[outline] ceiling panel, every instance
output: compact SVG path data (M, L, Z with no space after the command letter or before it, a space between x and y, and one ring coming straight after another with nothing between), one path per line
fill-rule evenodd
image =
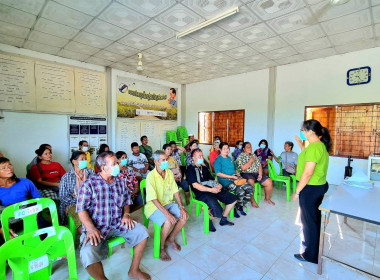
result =
M109 66L114 62L105 59L93 56L92 56L86 60L86 62L98 65L105 66Z
M34 1L28 0L0 0L0 3L3 4L7 5L19 10L36 15L38 15L42 8L45 2L45 0L32 0Z
M77 29L81 29L85 27L93 18L93 17L75 10L59 4L52 1L49 1L46 5L43 11L41 16L47 19L69 26ZM79 2L81 1L76 1Z
M138 12L150 17L154 17L175 4L177 2L174 0L159 0L161 1L153 0L137 0L139 1L133 0L116 0L126 6L131 8Z
M36 16L22 11L18 10L6 5L0 4L0 20L6 22L18 25L25 27L30 28L32 27L36 19Z
M173 38L163 42L163 44L167 45L180 51L186 50L190 48L194 47L201 44L200 42L196 40L189 37L190 36L186 36L181 38L176 39L175 37Z
M210 42L209 41L209 45L216 49L220 51L225 51L244 45L242 44L245 44L235 37L231 35L228 35L221 37Z
M236 59L240 59L246 57L251 56L257 53L254 49L246 45L240 47L226 51L225 54L226 54Z
M268 20L297 10L305 6L304 2L301 0L279 0L275 1L271 0L257 0L248 4L248 8L249 7L264 20Z
M266 24L262 23L262 24L255 25L251 27L238 31L233 34L237 37L242 41L246 43L251 43L269 38L275 36L275 34Z
M177 50L165 45L157 45L149 49L145 50L145 52L160 56L161 57L166 57L174 54L179 52Z
M122 55L123 56L129 56L136 55L137 57L137 53L140 51L136 49L116 42L112 44L105 48L107 51Z
M41 44L36 42L31 41L27 41L24 46L24 48L39 52L48 53L48 54L57 55L57 54L61 48L52 46L49 46L45 44Z
M250 56L243 59L240 59L241 62L250 65L252 65L263 62L267 60L268 60L268 58L261 54L257 54L257 55Z
M175 31L172 29L162 24L152 20L148 22L144 25L134 31L136 33L157 42L162 42L174 36L175 36Z
M225 11L233 8L239 5L240 4L238 0L208 0L204 1L194 0L183 0L182 3L184 5L191 8L191 9L205 18L209 19Z
M323 31L320 27L319 25L314 25L305 28L294 31L287 33L281 35L282 38L286 40L289 44L295 44L299 43L316 39L324 36L325 35Z
M52 35L45 33L44 33L37 31L32 31L29 36L29 40L40 43L52 46L61 47L65 46L68 42L69 40Z
M318 18L319 21L325 21L336 18L356 12L369 7L369 0L351 0L343 5L338 5L334 6L330 4L330 0L325 0L315 5L311 6L312 13Z
M375 27L375 29L376 37L380 38L380 24L376 24Z
M373 18L375 23L379 23L380 21L380 6L377 6L372 8Z
M177 62L182 63L186 63L197 59L193 56L183 52L181 52L170 56L170 59Z
M74 42L75 41L85 44L95 47L100 48L104 48L114 42L105 38L100 37L84 31L82 31L74 38Z
M372 26L367 26L369 27L366 27L350 31L330 36L330 41L335 45L343 45L351 43L357 41L365 40L373 37L374 36Z
M128 32L128 31L119 27L106 22L98 19L96 19L90 23L86 28L85 30L88 32L110 40L117 40L125 36Z
M112 0L55 0L55 1L60 3L61 4L74 9L82 12L89 15L94 16L98 15L98 13L104 9L111 1Z
M375 47L375 40L373 39L365 39L367 40L363 40L355 42L345 45L337 46L335 47L336 51L340 54L357 51L369 48Z
M234 32L245 28L258 23L260 22L260 19L252 13L249 9L245 7L241 7L239 10L239 13L224 19L218 22L217 25L222 28L228 32Z
M302 43L294 45L293 47L300 53L303 53L318 50L327 48L331 47L330 41L326 38L328 37L325 37Z
M157 55L146 52L143 53L143 57L142 59L143 63L148 62L146 63L150 63L158 60L163 58ZM134 60L133 66L135 63L137 66L138 58L137 54L136 52L135 56L130 57Z
M297 52L291 47L285 47L280 49L279 49L263 53L267 58L272 59L277 59L285 57L290 56L297 54Z
M277 49L287 46L287 44L282 38L278 36L276 37L275 37L264 40L251 44L250 46L259 52L266 52Z
M105 50L102 50L95 54L95 56L101 58L115 62L123 60L125 57L125 56L118 54L110 52Z
M152 46L157 44L158 43L154 41L146 38L137 34L133 33L129 33L129 34L118 41L120 43L133 47L137 49L142 50L152 47Z
M234 59L225 54L221 53L217 53L217 54L212 55L205 58L205 60L206 60L214 64L219 64L223 62L227 62L232 60Z
M321 50L305 53L301 55L307 60L321 58L331 56L336 54L336 51L333 49L335 48L329 48Z
M72 39L79 31L79 29L74 28L43 18L39 18L36 22L34 29L35 30L39 31L53 35L67 39Z
M304 60L304 58L300 55L295 55L287 57L277 59L274 61L280 65L282 65L294 63L299 62Z
M138 60L137 54L135 58L134 56L128 57L120 61L121 63L132 66L137 66ZM144 60L145 58L148 54L147 53L143 55L143 60L143 61L147 61L145 60ZM158 58L160 58L159 56Z
M198 58L201 58L209 56L213 54L217 53L217 51L211 47L207 45L203 44L205 45L200 45L185 51L185 53L192 55Z
M3 44L11 45L12 46L21 47L24 43L24 39L19 38L2 34L0 34L0 42Z
M75 52L63 49L57 54L60 56L76 60L80 61L84 61L89 58L89 55L82 54Z
M99 51L99 49L94 47L93 47L83 44L74 41L70 41L64 48L64 49L84 54L92 55Z
M273 19L268 22L269 26L273 28L277 33L285 33L311 26L310 25L310 21L312 18L312 16L308 9L304 8L298 11L279 17Z
M206 43L211 41L222 36L227 35L227 32L220 28L216 26L210 26L203 28L200 30L194 32L189 35L188 36L198 41Z
M22 38L26 38L30 30L29 28L23 27L16 25L4 22L0 22L0 34L8 35L17 37Z
M149 18L132 10L116 2L115 2L110 5L100 14L99 18L107 22L127 30L132 30L145 23Z
M368 9L335 19L321 23L321 25L328 35L330 35L339 33L359 28L366 26L371 24L371 16L370 11L371 10Z

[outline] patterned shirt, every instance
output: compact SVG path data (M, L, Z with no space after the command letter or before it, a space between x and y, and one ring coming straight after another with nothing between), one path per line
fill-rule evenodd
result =
M182 166L181 158L180 153L181 155L181 152L178 148L172 152L171 156L176 159L176 160L178 164L178 166Z
M111 229L117 229L121 231L127 231L126 226L121 226L121 222L124 206L132 204L131 196L125 180L123 180L119 177L113 177L113 183L109 184L99 173L87 179L80 187L79 193L76 206L76 212L88 211L89 215L93 222L95 227L100 230L100 231L103 236L107 236L107 235ZM82 232L87 231L83 225Z
M128 168L124 171L120 172L119 177L124 180L125 180L128 190L128 191L133 192L133 191L135 188L135 184L139 183L138 182L136 178L136 174L135 173L132 169Z
M186 162L188 167L189 166L193 164L193 159L191 155L191 152L189 152L186 157Z
M77 201L77 193L75 193L75 190L78 189L77 183L78 185L78 183L76 175L74 168L73 168L63 176L60 182L59 193L60 206L59 209L59 214L62 222L65 222L64 221L66 217L65 211L67 206L75 205ZM86 168L84 170L85 177L88 178L96 173L91 169Z
M259 159L258 158L255 154L249 154L242 152L238 157L236 161L238 168L239 173L257 173L259 172L259 168L261 164ZM241 166L245 164L250 160L251 156L253 156L254 160L251 166L246 170L242 171Z
M141 153L137 156L132 154L128 156L128 162L127 164L132 166L137 169L143 169L145 168L145 164L148 164L148 161L146 157L143 153Z

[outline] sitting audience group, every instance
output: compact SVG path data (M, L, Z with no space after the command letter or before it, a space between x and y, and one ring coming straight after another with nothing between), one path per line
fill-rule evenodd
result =
M130 213L142 207L145 200L144 215L161 228L160 259L166 261L172 260L166 249L166 244L172 246L174 250L180 251L181 247L174 239L185 225L189 216L185 208L179 193L179 186L185 193L188 204L192 194L196 200L206 203L209 210L209 231L216 232L213 220L220 219L219 226L231 226L235 224L227 219L232 210L235 217L246 216L245 207L250 204L254 208L258 207L253 195L256 182L265 188L265 202L271 205L275 205L271 198L274 183L268 176L267 159L274 157L277 162L281 162L284 175L295 174L297 162L297 154L291 151L294 143L287 141L284 146L285 150L278 159L268 147L268 142L264 139L260 141L259 148L253 153L251 142L237 141L234 151L231 155L228 142L222 142L220 136L216 136L210 156L211 171L198 142L193 135L189 135L189 143L184 147L177 146L175 141L163 145L162 149L155 152L150 147L146 136L141 137L141 145L135 142L131 143L131 153L129 157L125 151L112 152L106 143L100 146L95 165L91 165L91 155L87 141L80 141L78 150L73 152L70 159L72 167L67 173L60 163L53 161L52 145L43 144L35 151L36 156L27 167L27 179L16 177L11 162L0 153L0 214L6 206L33 198L47 197L55 201L59 210L60 223L66 224L69 216L73 221L77 232L80 237L80 258L83 265L91 276L96 279L106 279L101 261L107 257L108 249L107 240L114 236L122 236L128 246L134 248L133 260L128 273L129 277L140 279L150 279L149 275L140 270L140 262L149 236L145 227L131 218ZM11 237L16 237L21 225L11 221L10 231ZM145 192L140 191L140 182L146 178ZM186 166L182 165L181 154L186 157ZM4 243L0 224L0 245ZM224 209L219 202L225 204Z

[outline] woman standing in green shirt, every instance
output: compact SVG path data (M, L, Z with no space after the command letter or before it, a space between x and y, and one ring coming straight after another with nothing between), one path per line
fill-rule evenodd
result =
M331 138L328 129L324 127L316 120L308 120L303 123L300 134L300 140L308 140L309 144L308 147L304 148L298 158L298 162L296 176L298 183L296 191L293 195L295 202L299 197L299 202L304 239L303 244L305 248L303 253L294 255L299 261L308 261L314 263L318 263L318 254L320 230L321 218L321 213L318 208L322 202L324 195L328 189L328 184L326 179L329 161L329 153L331 146Z

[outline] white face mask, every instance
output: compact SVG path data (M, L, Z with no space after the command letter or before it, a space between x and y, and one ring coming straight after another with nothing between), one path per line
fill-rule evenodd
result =
M88 151L88 147L87 146L83 146L85 147L82 147L82 151L87 152Z

